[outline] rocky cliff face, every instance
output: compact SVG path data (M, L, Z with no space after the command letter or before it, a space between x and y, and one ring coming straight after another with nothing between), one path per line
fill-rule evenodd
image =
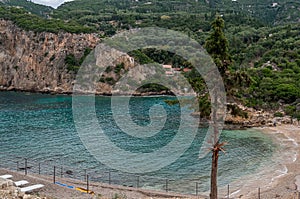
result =
M57 34L49 33L35 33L31 31L25 31L19 28L10 21L0 20L0 90L18 90L40 92L71 93L75 76L74 71L68 71L65 61L66 56L71 54L78 58L82 57L86 48L94 48L100 40L93 34L79 34L61 33Z
M132 93L128 90L135 90L141 85L146 84L148 79L153 79L168 80L172 79L176 82L184 82L180 79L180 75L175 75L171 78L166 76L165 72L161 65L157 65L152 67L148 66L143 67L138 65L133 58L126 54L118 51L99 47L100 40L96 34L80 34L62 33L56 34L44 32L42 33L37 33L20 29L10 21L0 20L0 90L12 90L37 92L71 94L73 91L73 85L77 82L75 72L80 67L79 60L86 56L86 49L96 49L91 55L95 58L95 62L90 64L98 67L103 68L104 73L98 74L94 85L96 94L109 95L113 93L123 95L128 95ZM191 91L182 91L186 88L180 84L175 87L170 83L171 87L176 93L183 94L190 93L195 94ZM134 95L169 94L167 91L160 92L138 91ZM78 63L74 67L72 64L74 60ZM88 76L84 83L89 82L90 77ZM85 90L81 90L87 93L89 89ZM113 87L118 83L117 88ZM126 75L129 70L131 72ZM156 82L162 82L157 80Z

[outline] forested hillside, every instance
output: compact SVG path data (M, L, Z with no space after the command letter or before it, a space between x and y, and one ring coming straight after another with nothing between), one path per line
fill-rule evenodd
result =
M93 32L96 30L95 29L81 25L74 21L70 21L66 22L61 20L53 19L46 19L30 13L24 9L23 8L11 7L0 5L0 17L1 19L10 20L20 27L26 30L31 30L37 32L48 32L57 33L61 31L65 32L76 33L88 33Z
M52 11L54 9L48 6L47 6L36 4L29 0L1 0L0 3L1 6L1 3L5 5L10 6L21 7L30 12L33 14L35 14L42 17L47 17Z
M232 84L242 86L233 94L249 106L260 107L267 109L283 109L299 118L299 114L300 82L299 84L300 76L300 24L284 25L271 28L267 27L263 27L256 29L252 27L245 27L241 29L233 27L227 29L227 35L230 45L230 53L233 57L234 62L231 69L232 74L237 74L232 80ZM291 104L291 106L286 107L282 104Z
M185 1L179 0L163 0L165 1L157 0L123 0L119 1L103 0L98 1L88 0L76 0L64 4L54 11L54 17L67 19L74 18L91 23L121 15L130 16L132 20L137 19L137 14L146 16L150 14L152 16L158 14L159 17L163 14L169 15L170 14L178 14L182 15L187 14L200 14L204 15L211 12L217 12L220 14L241 14L256 18L261 21L270 25L281 24L288 22L299 22L299 10L300 2L296 0L282 0L277 2L269 0L264 1L252 0L186 0Z

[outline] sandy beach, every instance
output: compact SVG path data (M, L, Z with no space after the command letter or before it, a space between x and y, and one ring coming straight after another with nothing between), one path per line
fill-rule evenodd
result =
M274 135L281 144L285 141L285 152L277 154L281 156L281 161L278 162L280 167L283 167L281 174L279 174L277 178L273 179L273 180L266 189L267 190L262 190L262 198L282 198L287 199L298 198L298 192L300 192L300 184L299 180L300 176L300 156L299 158L300 150L299 146L300 142L300 127L292 125L283 125L276 127L270 127L263 129L262 128L263 132Z
M281 125L274 127L264 127L254 129L270 135L274 139L274 143L279 146L272 155L270 164L263 168L258 169L257 173L242 177L230 185L230 198L234 198L253 199L258 198L259 187L260 189L260 198L265 199L281 198L286 199L291 199L298 198L298 191L300 191L300 157L299 159L300 150L299 146L300 140L300 127L292 125ZM46 186L36 192L40 195L44 195L53 198L116 198L186 198L208 198L203 196L182 195L178 194L144 190L128 187L116 186L99 183L90 183L90 189L97 193L93 196L53 184L52 176L43 176L32 174L26 176L22 173L9 171L0 169L0 175L6 174L8 173L14 176L13 181L26 179L32 183L40 183ZM75 185L79 187L86 187L83 182L70 179L56 179L63 183ZM219 190L220 196L228 195L226 187L220 187Z
M259 191L260 193L260 198L265 199L272 199L276 198L289 199L298 199L298 191L300 191L300 157L299 159L300 149L299 145L300 141L300 127L293 125L282 125L274 127L270 127L254 128L269 135L274 139L274 143L278 146L271 158L270 164L263 168L258 169L257 173L246 176L243 177L236 182L232 182L232 189L230 192L230 198L235 198L252 199L259 198ZM225 192L224 188L220 192Z

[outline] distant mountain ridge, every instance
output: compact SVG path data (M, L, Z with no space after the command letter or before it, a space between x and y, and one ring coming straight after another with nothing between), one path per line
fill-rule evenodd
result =
M253 17L264 23L271 25L274 25L290 23L300 23L300 1L296 0L267 0L263 1L255 0L186 0L117 0L76 0L64 3L56 9L49 6L40 5L35 3L30 0L0 0L0 5L15 6L24 8L28 12L44 17L50 16L56 18L67 20L73 19L77 21L86 22L85 19L93 21L104 16L108 17L114 14L130 13L143 14L156 14L179 13L206 14L214 12L220 14L237 13Z
M71 18L81 18L84 13L86 18L89 16L100 16L104 14L108 15L116 13L122 13L126 12L143 14L158 13L164 14L165 13L202 13L217 12L221 14L232 13L241 13L249 16L250 17L254 17L262 21L271 25L282 24L290 22L300 22L300 1L294 0L282 0L280 1L268 0L263 1L255 0L184 0L186 1L178 0L103 0L75 0L70 2L66 2L60 6L54 12L54 17ZM61 16L63 12L65 16Z
M25 10L31 13L46 18L50 17L70 21L68 20L73 20L83 25L93 26L100 21L107 20L113 20L113 15L137 15L146 16L151 15L155 16L159 15L178 14L197 14L204 15L214 13L218 13L222 15L231 14L241 14L255 19L269 25L277 25L289 23L300 23L300 1L294 0L282 0L278 1L268 0L263 1L253 0L184 0L129 0L76 0L64 3L56 9L49 6L40 5L28 0L0 0L0 5L21 7Z

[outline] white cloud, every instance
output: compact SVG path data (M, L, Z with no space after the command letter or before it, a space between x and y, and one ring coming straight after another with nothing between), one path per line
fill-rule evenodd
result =
M50 6L54 8L56 8L63 3L69 1L73 1L71 0L31 0L36 3L45 5Z

